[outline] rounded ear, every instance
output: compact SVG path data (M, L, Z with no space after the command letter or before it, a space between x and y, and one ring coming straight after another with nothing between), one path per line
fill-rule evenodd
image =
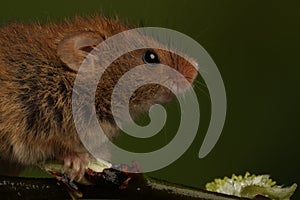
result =
M81 64L87 55L100 43L104 40L100 35L94 32L88 31L80 31L67 36L60 41L58 45L57 52L58 55L63 62L71 69L77 72L78 71Z

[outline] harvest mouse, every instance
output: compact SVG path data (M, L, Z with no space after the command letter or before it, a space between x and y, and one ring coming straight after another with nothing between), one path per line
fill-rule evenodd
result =
M58 160L64 162L64 167L71 170L70 177L76 180L83 176L85 167L92 157L82 144L77 134L72 114L72 99L73 85L80 66L87 55L99 44L117 33L130 29L130 27L116 19L109 19L101 15L83 18L79 17L61 22L41 24L37 23L13 23L0 28L0 84L1 88L0 99L0 159L23 166L34 166L50 160ZM111 96L114 86L124 73L138 65L147 64L153 73L158 73L153 66L158 63L167 65L177 70L192 84L197 75L197 71L193 66L191 62L173 53L159 49L140 49L125 54L121 56L111 64L98 84L95 99L95 106L98 119L106 135L111 139L118 135L118 128L114 122L111 111ZM165 103L171 100L172 95L168 89L156 84L150 84L142 87L135 91L130 101L130 110L132 115L137 117L139 113L148 111L150 106L156 103ZM167 74L159 74L168 78Z

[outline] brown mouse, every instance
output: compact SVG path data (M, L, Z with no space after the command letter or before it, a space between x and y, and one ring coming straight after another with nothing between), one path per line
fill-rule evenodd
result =
M79 179L83 175L85 166L92 157L83 146L77 134L72 115L72 90L78 69L87 54L96 46L107 38L131 28L117 19L109 19L101 15L83 18L79 17L61 22L44 24L34 23L29 24L15 23L0 27L0 84L1 88L0 99L0 152L1 158L23 166L34 166L49 160L59 160L64 162L64 167L72 169L70 175L72 179ZM128 70L142 64L161 63L173 67L186 77L189 82L193 82L198 72L189 61L175 54L160 49L141 49L123 55L113 62L106 71L97 88L95 106L98 119L106 135L111 139L118 135L118 128L114 122L111 112L110 100L113 89L119 78ZM152 104L170 102L170 91L160 85L147 85L136 90L130 101L131 114L137 117L139 113L147 111Z

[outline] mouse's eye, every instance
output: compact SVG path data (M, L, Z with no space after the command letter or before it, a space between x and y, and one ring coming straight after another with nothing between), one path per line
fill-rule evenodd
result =
M144 62L148 64L156 64L160 63L158 56L155 52L151 50L148 50L144 53L143 58Z

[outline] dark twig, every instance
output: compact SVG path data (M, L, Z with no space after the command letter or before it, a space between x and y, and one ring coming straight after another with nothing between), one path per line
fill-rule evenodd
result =
M109 183L105 180L97 181L97 185L85 186L79 184L79 189L83 194L83 198L87 199L91 199L95 198L100 199L141 199L145 200L160 199L193 200L237 200L242 198L215 193L168 183L152 179L148 179L141 175L134 175L126 186L126 188L123 188L115 184ZM71 199L68 193L55 179L43 178L33 178L11 177L0 177L0 199L8 199L12 200L17 199Z

